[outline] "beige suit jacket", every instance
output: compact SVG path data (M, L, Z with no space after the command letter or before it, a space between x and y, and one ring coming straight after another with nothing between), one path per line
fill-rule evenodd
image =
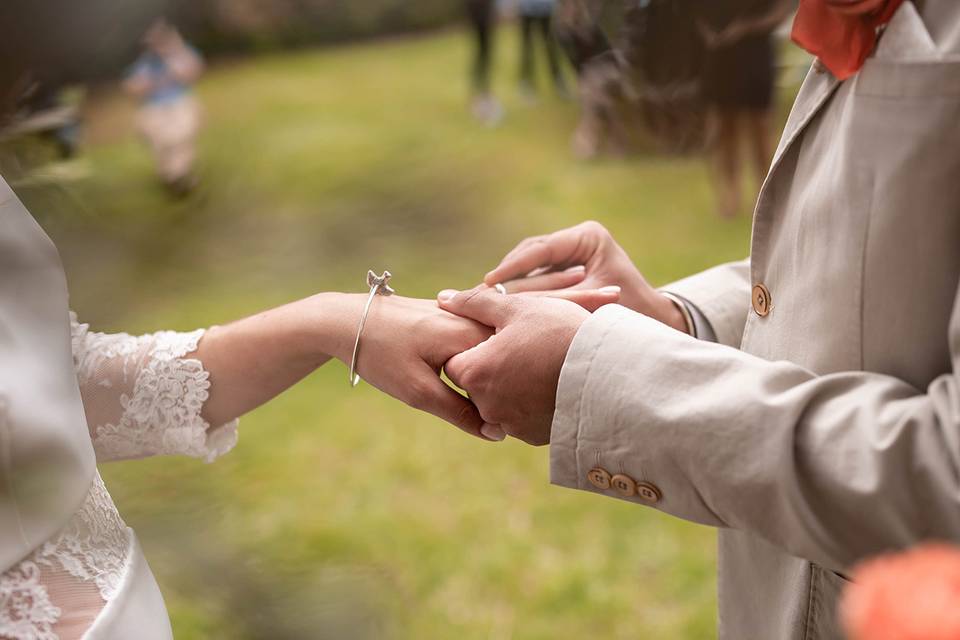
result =
M901 6L861 73L841 84L815 64L799 93L756 207L750 261L715 268L666 288L692 302L711 323L720 344L696 340L616 305L603 308L584 324L571 346L561 376L552 433L551 474L553 483L621 498L719 529L719 631L722 639L839 638L836 605L850 567L865 557L932 538L960 541L960 35L960 1L930 0Z

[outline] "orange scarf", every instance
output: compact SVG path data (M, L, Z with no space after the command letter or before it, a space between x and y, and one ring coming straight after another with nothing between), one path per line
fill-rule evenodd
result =
M879 37L878 30L890 20L897 9L904 0L802 0L794 22L791 36L794 42L814 55L840 80L844 80L857 73L873 50Z

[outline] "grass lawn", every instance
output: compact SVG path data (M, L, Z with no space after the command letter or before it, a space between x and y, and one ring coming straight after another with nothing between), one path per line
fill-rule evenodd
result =
M72 290L72 307L97 330L138 332L215 324L320 290L362 290L366 268L391 269L396 288L405 295L432 297L441 287L470 287L520 238L595 218L608 226L655 285L748 253L749 221L722 222L714 217L706 170L698 159L649 156L582 163L568 153L577 107L545 95L538 105L525 105L514 97L515 55L513 32L500 37L498 80L508 113L499 129L484 129L471 120L466 108L467 43L458 32L427 37L267 56L215 65L199 87L208 122L202 138L204 188L186 202L170 202L155 185L150 160L132 133L130 104L116 95L98 96L91 109L83 177L52 189L24 186L18 191L61 248ZM715 532L634 505L550 486L547 451L512 442L495 445L476 441L363 385L351 391L343 364L332 362L299 386L243 419L237 450L211 466L187 459L156 459L103 466L104 477L128 523L137 529L168 602L177 638L387 638L426 639L709 638L715 636Z

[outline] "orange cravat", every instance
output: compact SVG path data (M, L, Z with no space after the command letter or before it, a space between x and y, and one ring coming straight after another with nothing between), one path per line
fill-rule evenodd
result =
M855 74L862 66L875 47L878 36L878 28L887 23L904 0L802 0L794 22L791 36L794 42L814 55L839 79L843 80Z

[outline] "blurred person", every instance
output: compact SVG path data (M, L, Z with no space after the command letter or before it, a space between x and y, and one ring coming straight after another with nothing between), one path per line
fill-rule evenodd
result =
M629 3L619 16L619 31L616 49L600 49L582 63L578 84L581 107L580 119L573 137L573 151L580 158L591 158L603 152L620 156L651 141L664 153L682 153L701 148L704 135L704 111L701 90L704 49L701 37L691 17L700 3L695 0L650 0L640 3ZM591 12L574 13L564 21L579 18L587 23L581 29L588 32L590 21L596 22L599 14L596 8Z
M572 139L573 152L579 158L592 158L598 154L604 142L608 140L616 151L622 151L617 134L622 132L617 116L617 109L621 94L615 88L620 79L620 64L600 23L603 0L559 0L556 10L554 30L555 36L576 74L576 84L580 105L580 118Z
M543 45L554 87L558 94L564 97L568 95L561 68L557 43L552 30L552 25L555 0L519 0L518 8L521 34L520 85L521 95L531 100L535 94L534 67L534 40L538 32Z
M499 123L503 116L503 107L492 93L490 80L496 23L496 0L464 0L474 40L474 55L471 74L472 94L471 111L478 120L489 126L494 126Z
M412 406L431 412L481 438L482 421L472 402L445 384L439 375L443 361L491 336L491 329L439 309L436 302L392 296L389 273L368 273L366 294L322 293L228 324L189 332L162 331L138 336L94 332L69 311L67 281L56 248L4 179L0 178L0 577L0 637L4 640L171 640L172 634L163 599L133 531L125 524L97 470L97 463L157 455L187 455L211 461L229 451L237 442L237 417L273 398L334 357L351 363L351 386L361 377ZM26 15L0 21L0 53L9 46L16 55L0 55L0 124L9 117L36 67L62 65L89 50L48 30L61 22L35 21L31 3ZM586 276L584 269L542 276L535 288L546 289L576 284ZM620 298L616 290L558 294L594 308ZM49 15L61 17L68 7L55 3ZM16 28L34 22L31 30Z
M960 180L960 4L954 0L803 0L793 25L793 39L817 57L800 89L757 201L750 255L654 290L610 232L595 222L521 241L473 291L440 291L441 307L495 328L496 336L443 365L448 378L467 391L485 422L482 433L506 433L534 445L550 444L550 481L717 528L718 534L718 628L720 640L822 640L843 638L837 604L860 560L930 539L960 543ZM620 285L622 302L591 313L560 300L501 295L494 285L583 264L589 276L578 286Z
M558 0L556 8L553 31L559 45L566 54L578 77L582 75L588 62L592 59L611 50L610 42L599 23L603 0Z
M741 143L746 143L749 159L759 186L766 174L772 151L771 131L777 52L773 32L796 8L795 0L715 0L699 4L697 11L698 25L707 47L701 90L708 109L708 138L717 199L717 213L724 218L734 218L741 210Z
M137 117L139 131L151 148L160 178L173 194L182 195L192 190L198 182L195 172L196 140L201 126L201 110L191 88L203 72L204 64L198 52L185 42L177 30L167 20L159 19L150 26L143 39L145 50L130 70L123 86L132 95L140 99L141 103Z

